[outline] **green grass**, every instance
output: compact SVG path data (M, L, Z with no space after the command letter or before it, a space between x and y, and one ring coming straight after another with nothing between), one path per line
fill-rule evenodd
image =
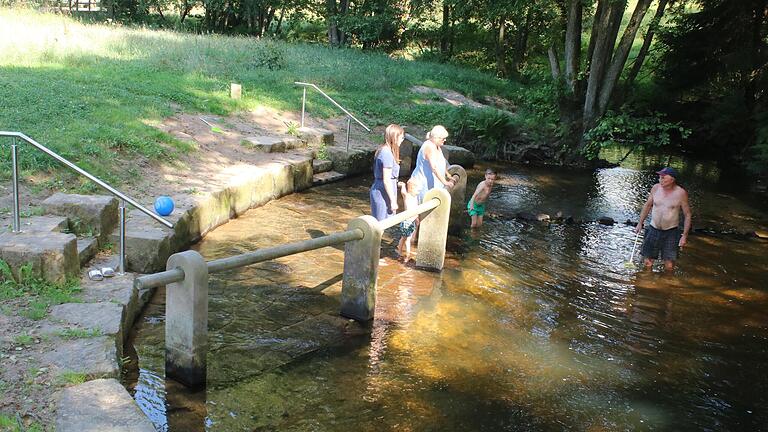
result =
M60 337L67 339L72 339L89 338L101 336L103 333L100 329L96 328L94 329L66 329L58 332L57 335Z
M87 378L86 374L78 372L69 371L65 371L58 376L57 380L60 384L69 385L76 385L81 384L85 382Z
M46 315L50 306L65 303L78 301L75 296L80 290L79 281L75 279L59 284L48 282L33 275L32 265L27 264L22 266L17 277L13 275L7 263L0 259L0 302L14 299L21 300L19 313L23 316L35 320L43 319Z
M32 336L25 334L21 334L23 335L19 335L14 338L14 343L17 345L28 345L32 344L33 340Z
M35 422L29 425L23 425L23 422L14 417L7 416L3 414L0 414L0 432L41 432L45 429L41 425Z
M514 99L521 86L476 71L452 65L392 59L383 54L362 52L352 49L332 49L317 45L293 44L253 38L187 34L101 25L85 25L66 17L16 9L1 9L0 14L0 101L0 130L21 131L109 182L119 183L130 179L123 166L138 155L157 161L171 159L180 153L194 151L190 145L179 141L153 127L179 107L185 111L224 115L265 105L281 110L300 111L302 90L292 82L303 81L315 83L370 125L400 123L429 126L441 120L447 107L418 104L417 97L407 89L415 85L452 89L474 98L491 94ZM24 175L49 170L58 164L45 155L21 145L20 156ZM307 111L314 116L336 116L342 114L319 94L308 91ZM231 81L243 84L244 96L239 100L229 99L228 92ZM80 184L59 177L62 186L84 187ZM8 176L8 158L2 158L3 175ZM7 138L0 151L7 152Z

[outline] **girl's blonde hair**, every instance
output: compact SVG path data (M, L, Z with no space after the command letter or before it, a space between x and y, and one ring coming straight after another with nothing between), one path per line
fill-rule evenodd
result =
M418 193L419 189L419 181L415 178L410 178L406 183L406 189L409 194L414 195Z
M400 136L404 136L404 129L400 126L396 124L389 124L385 130L384 134L385 142L383 145L389 146L395 160L398 164L402 161L400 159L398 141ZM380 147L375 154L378 155Z
M437 125L433 127L431 131L427 133L426 138L427 140L431 140L433 138L447 138L449 134L448 133L444 126L440 125Z

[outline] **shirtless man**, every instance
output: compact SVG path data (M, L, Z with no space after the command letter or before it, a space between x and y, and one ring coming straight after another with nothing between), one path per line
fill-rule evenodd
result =
M485 204L496 178L496 173L490 168L485 171L485 180L480 182L477 187L467 206L468 212L471 217L471 228L476 228L481 226L483 222L483 218L485 211Z
M660 252L667 272L673 270L679 248L685 246L691 225L691 211L689 205L687 192L676 183L677 173L675 169L667 167L657 172L660 181L652 187L649 197L642 209L639 221L635 229L637 233L641 232L645 220L650 212L652 216L650 224L647 228L642 247L642 254L644 258L646 268L650 268ZM684 225L682 235L680 234L679 225L680 213L681 209L684 215Z

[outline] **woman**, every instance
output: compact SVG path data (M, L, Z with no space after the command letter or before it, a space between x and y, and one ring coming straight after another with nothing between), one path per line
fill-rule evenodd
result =
M452 188L454 185L454 180L447 174L448 163L443 154L441 148L444 144L448 135L447 131L442 125L437 125L428 133L424 142L419 150L411 179L416 179L420 186L419 195L419 202L423 202L424 197L427 191L434 188Z
M404 129L398 125L391 124L386 128L384 136L385 142L376 150L373 170L374 174L374 182L370 189L371 213L376 219L380 221L396 213L398 209L396 193L400 167L399 148L404 139Z

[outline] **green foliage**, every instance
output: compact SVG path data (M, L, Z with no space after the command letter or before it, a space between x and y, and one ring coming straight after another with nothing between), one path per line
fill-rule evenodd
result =
M21 314L31 319L38 320L46 316L48 308L53 305L76 301L74 295L80 291L79 281L73 279L61 284L55 284L42 279L34 275L32 265L27 264L20 267L17 278L13 274L9 265L4 261L0 259L0 301L16 299L20 300Z
M511 117L504 112L494 109L479 109L462 108L454 112L449 121L450 128L455 131L456 135L466 141L470 140L478 142L473 148L481 157L496 159L502 143L510 137L517 134L516 125Z
M71 371L65 371L58 376L57 379L58 382L63 385L76 385L84 383L87 379L87 375L83 373Z
M92 329L65 329L58 332L57 335L65 339L70 339L91 338L100 336L103 334L102 330L98 328Z
M33 340L32 336L25 334L27 333L16 336L14 339L14 343L17 345L28 345L32 344Z
M617 113L610 111L599 121L596 126L585 134L585 138L588 142L583 151L584 155L589 159L593 159L597 157L601 148L614 147L627 147L639 150L647 150L669 148L675 140L679 141L687 138L692 131L682 126L680 122L667 122L663 114L657 112L646 116L636 116L628 110Z

